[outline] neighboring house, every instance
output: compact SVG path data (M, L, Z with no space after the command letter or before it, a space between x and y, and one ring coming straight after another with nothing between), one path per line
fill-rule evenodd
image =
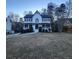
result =
M6 32L8 33L12 33L12 21L10 17L8 16L6 19Z
M32 27L34 32L45 32L43 31L47 32L51 32L51 16L47 15L43 14L45 15L39 13L37 10L34 14L29 14L24 16L24 24L23 29L26 30L31 28Z

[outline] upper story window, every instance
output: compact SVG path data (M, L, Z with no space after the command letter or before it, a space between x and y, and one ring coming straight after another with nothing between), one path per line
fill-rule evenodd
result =
M28 21L32 21L31 17L30 19L29 17Z
M33 20L31 19L30 19L31 21Z
M38 23L39 21L38 17L37 19L36 17L35 22Z
M28 18L25 18L25 22L27 19Z
M27 20L30 21L30 18Z
M27 20L28 21L29 21L28 17Z
M33 20L30 18L24 18L26 19L24 20L28 22Z
M32 21L32 18L30 18L30 21Z
M50 21L50 18L43 18L43 21Z

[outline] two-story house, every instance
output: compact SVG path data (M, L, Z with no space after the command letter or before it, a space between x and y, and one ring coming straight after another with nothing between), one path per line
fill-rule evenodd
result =
M24 30L29 29L31 28L29 27L32 27L34 32L44 31L51 32L51 16L45 14L41 14L37 11L33 14L29 14L24 16L24 24L23 28Z

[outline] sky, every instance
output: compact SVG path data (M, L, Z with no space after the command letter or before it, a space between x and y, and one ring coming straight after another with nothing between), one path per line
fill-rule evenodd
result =
M15 13L16 14L20 14L18 15L23 16L24 15L24 11L32 11L33 13L37 10L41 10L43 8L47 8L47 4L51 2L56 4L59 5L62 3L66 2L68 0L6 0L6 15L7 15L11 12Z

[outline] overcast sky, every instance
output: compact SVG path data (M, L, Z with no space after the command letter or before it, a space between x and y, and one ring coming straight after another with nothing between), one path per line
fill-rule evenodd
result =
M47 8L47 4L50 2L57 3L55 4L60 5L62 3L66 2L68 0L6 0L6 13L8 16L9 12L11 12L21 15L19 16L23 16L24 11L31 11L35 12L37 10L41 10L43 8Z

